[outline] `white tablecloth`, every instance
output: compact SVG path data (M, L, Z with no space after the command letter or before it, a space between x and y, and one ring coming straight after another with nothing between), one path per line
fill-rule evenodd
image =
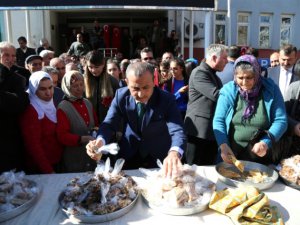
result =
M38 200L33 207L26 211L22 214L0 224L7 225L47 225L70 224L75 224L69 220L62 211L58 202L58 196L66 186L67 183L74 177L83 174L52 174L50 175L36 175L28 176L28 179L31 179L37 182L42 188L42 192ZM207 224L214 225L223 224L221 225L233 224L229 218L210 209L208 209L198 214L187 216L172 216L163 214L147 207L140 197L138 202L129 213L115 220L100 224L111 225L139 225L141 224L146 225L161 224L164 220L164 224L181 225ZM271 189L264 191L268 196L272 205L276 205L279 209L283 216L285 224L294 225L300 224L300 212L298 207L300 198L300 191L293 189L278 181L277 181ZM204 167L200 167L206 177L215 183L218 191L228 186L218 180L216 170L211 166L206 166ZM137 170L130 170L125 172L135 178L138 183L141 173Z

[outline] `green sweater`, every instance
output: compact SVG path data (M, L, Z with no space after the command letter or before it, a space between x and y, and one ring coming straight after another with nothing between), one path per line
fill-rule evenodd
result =
M242 116L247 104L238 94L237 101L236 105L235 112L232 119L230 129L230 138L231 142L230 144L232 149L235 154L237 154L242 151L244 151L249 141L257 131L259 129L264 129L264 130L268 129L270 125L268 119L262 95L258 99L258 103L257 101L258 106L254 115L248 120L242 122Z

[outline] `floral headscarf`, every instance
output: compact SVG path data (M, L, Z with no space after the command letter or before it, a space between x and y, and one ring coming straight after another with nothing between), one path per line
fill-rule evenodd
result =
M64 76L62 80L62 82L61 86L66 98L71 101L75 101L83 98L83 96L80 98L76 97L72 94L70 90L71 90L71 85L72 83L78 81L76 80L80 80L84 81L84 79L80 72L72 70L73 71L68 71Z
M242 64L249 64L253 67L254 71L255 78L255 82L254 86L252 90L242 90L239 86L239 92L242 99L246 101L247 105L245 109L242 118L243 122L244 121L252 117L256 110L256 103L255 105L258 96L259 96L262 85L262 79L260 73L261 73L261 69L259 64L256 58L252 55L242 55L244 56L240 56L235 62L234 64L234 68L236 71L236 67ZM236 76L234 76L234 81L237 85L236 79Z

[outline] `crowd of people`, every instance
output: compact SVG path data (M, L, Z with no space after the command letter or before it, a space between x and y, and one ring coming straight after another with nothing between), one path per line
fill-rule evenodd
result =
M146 43L135 58L106 58L101 50L90 50L84 42L84 33L78 33L69 50L57 57L46 39L41 39L41 46L37 50L27 47L27 40L23 36L18 39L19 49L7 42L0 42L0 147L1 151L0 172L13 169L24 170L29 173L52 173L92 171L100 157L96 150L102 146L117 141L121 148L117 156L112 156L112 160L125 157L125 168L130 169L142 167L150 168L155 167L157 158L162 161L165 175L172 176L184 163L202 165L211 165L223 160L231 164L233 155L239 159L255 161L265 164L276 163L283 158L299 153L300 122L299 109L300 85L299 81L300 69L300 62L297 58L297 48L290 44L282 45L280 50L270 55L271 67L265 70L260 67L254 48L245 53L238 47L212 44L207 48L205 57L200 64L193 58L185 60L168 51L157 56L159 48L155 44L155 34L148 46ZM287 149L280 149L275 145L284 139L291 141ZM250 142L261 130L268 131L250 146ZM153 32L160 32L156 24Z

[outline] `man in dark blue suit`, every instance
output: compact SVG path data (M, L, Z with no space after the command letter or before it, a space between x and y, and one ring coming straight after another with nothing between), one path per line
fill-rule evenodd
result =
M160 159L163 163L165 175L171 176L181 167L181 163L180 159L185 148L186 140L183 129L183 122L179 111L178 111L174 97L170 94L161 90L154 85L154 68L151 64L144 62L140 62L129 65L126 71L126 78L128 87L122 88L117 91L106 117L99 129L97 140L90 142L87 146L87 152L95 161L100 157L92 151L97 147L100 147L105 144L111 142L112 138L119 127L122 119L124 123L124 133L120 145L120 150L118 157L125 158L125 168L133 168L144 167L149 168L156 167L156 160ZM138 105L144 105L144 114L140 121L138 114Z

